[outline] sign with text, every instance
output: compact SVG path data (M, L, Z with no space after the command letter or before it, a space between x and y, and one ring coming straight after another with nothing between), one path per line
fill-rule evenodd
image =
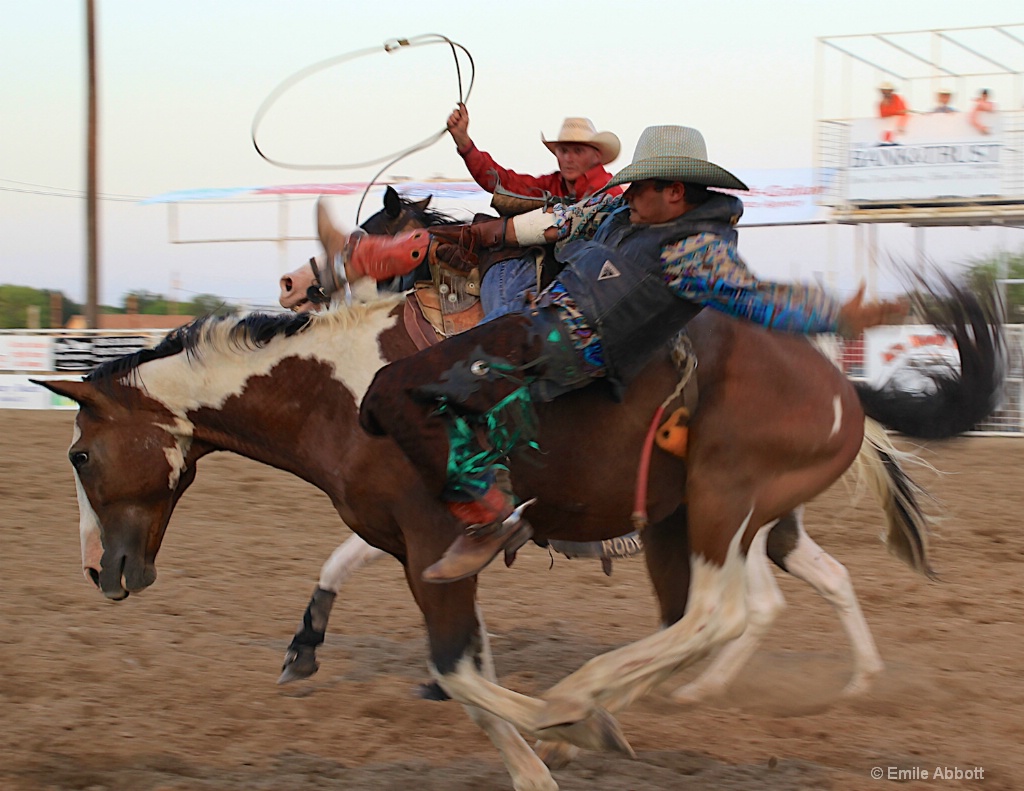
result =
M864 333L864 374L869 383L875 387L890 385L904 391L929 394L935 390L931 375L947 375L960 367L959 354L954 340L934 327L926 325L894 325L874 327Z
M48 371L53 370L52 352L52 341L51 337L40 335L20 334L22 335L0 335L0 370L9 371Z
M902 132L896 118L854 120L850 125L850 146L847 165L847 199L852 201L922 200L1001 195L1001 160L1003 144L1001 123L997 113L984 113L986 134L974 127L967 112L908 115Z
M817 198L825 188L821 183L827 174L823 172L817 175L812 168L792 168L788 169L759 169L737 170L736 175L749 187L749 191L720 190L737 196L743 201L744 212L738 226L767 225L781 225L805 223L824 219L825 213L817 203Z
M53 370L87 372L104 362L129 354L152 345L152 338L145 336L69 336L55 338L53 354L54 364Z

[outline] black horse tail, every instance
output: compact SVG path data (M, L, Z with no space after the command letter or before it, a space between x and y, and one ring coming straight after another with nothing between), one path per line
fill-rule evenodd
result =
M914 277L920 287L912 299L927 322L954 338L960 358L959 371L952 366L938 366L921 373L931 382L924 393L901 389L892 382L875 389L866 383L854 383L866 414L888 428L911 437L922 439L947 438L966 432L991 415L1001 402L1006 371L1006 349L1000 300L994 291L980 294L954 282L947 276L938 274L941 290L918 274Z

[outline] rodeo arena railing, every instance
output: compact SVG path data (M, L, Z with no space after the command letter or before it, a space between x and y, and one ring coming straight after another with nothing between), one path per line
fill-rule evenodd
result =
M31 379L52 379L82 376L103 362L156 344L165 337L167 330L0 330L0 409L76 409L77 405L33 383ZM927 387L927 371L957 363L955 347L951 340L927 326L903 325L873 328L860 339L852 341L824 335L819 346L851 379L880 385L890 382L911 390ZM1003 401L999 409L972 433L981 435L1024 436L1024 325L1007 325L1006 332L1008 369Z

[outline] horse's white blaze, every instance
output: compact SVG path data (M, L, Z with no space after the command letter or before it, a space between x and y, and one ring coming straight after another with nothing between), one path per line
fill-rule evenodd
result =
M79 529L83 571L88 576L88 569L100 570L103 550L99 522L98 518L81 483L77 470L74 470L74 477L80 516ZM73 431L72 447L82 435L76 420Z
M797 522L799 530L797 543L785 560L787 572L809 584L835 608L853 649L853 675L844 692L850 694L861 692L869 686L871 678L883 670L884 666L855 594L848 570L816 544L805 532L802 523L802 513L797 513Z
M843 413L841 399L839 395L835 395L833 398L833 408L834 416L832 428L829 437L831 439L836 436L837 436L842 426Z
M676 623L634 643L595 657L550 689L544 696L549 699L563 699L585 706L601 705L612 712L619 711L641 697L678 670L698 660L718 645L739 636L747 624L745 558L741 550L741 542L753 513L753 508L731 540L724 564L718 565L697 554L691 557L690 603L686 615Z
M262 347L239 354L231 348L227 335L231 322L211 329L211 341L202 344L199 358L188 359L182 354L147 362L140 370L140 380L150 396L164 404L175 415L184 418L189 411L205 408L220 409L228 398L242 393L251 378L266 375L284 359L294 357L324 362L332 367L334 377L352 393L358 405L376 373L385 363L377 343L378 335L396 324L396 318L389 315L399 298L383 297L370 304L336 309L341 313L350 311L356 314L345 332L338 327L347 319L330 313L314 319L305 330L293 336L274 338ZM189 367L192 372L188 377L182 374L183 367Z
M386 555L384 551L371 546L358 536L354 534L335 550L321 568L319 583L319 587L330 592L337 593L348 578L361 567Z

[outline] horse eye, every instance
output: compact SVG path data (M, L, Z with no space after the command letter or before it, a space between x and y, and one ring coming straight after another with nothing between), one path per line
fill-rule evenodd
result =
M76 451L69 454L69 458L71 463L76 470L79 469L88 462L89 456L87 452L81 451Z

